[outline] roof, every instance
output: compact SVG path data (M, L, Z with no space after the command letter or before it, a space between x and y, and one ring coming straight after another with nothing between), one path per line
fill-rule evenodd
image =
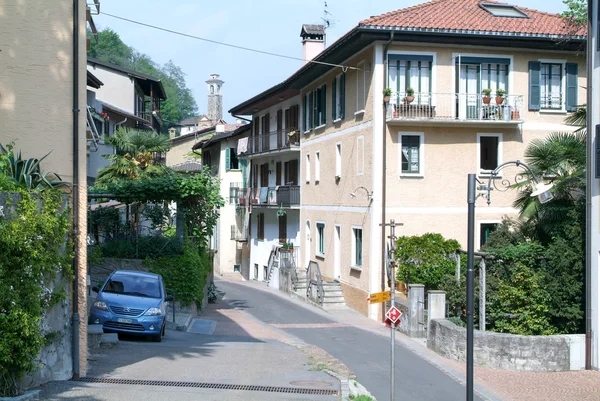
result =
M360 22L359 26L437 30L459 32L479 32L510 33L558 37L577 36L586 36L586 28L574 24L570 21L558 15L518 6L514 7L526 14L526 18L495 16L485 9L485 5L512 5L494 0L434 0L428 2L369 18Z
M222 140L244 134L246 131L250 131L251 127L251 124L228 124L225 126L238 127L231 130L227 130L224 132L220 132L215 135L207 140L196 143L192 148L192 150L202 149L219 142Z
M325 34L325 29L324 25L320 25L304 24L302 27L300 35L302 38L307 37L311 38L320 37L322 38Z
M178 125L183 126L190 125L194 125L196 124L203 119L208 119L208 116L204 115L200 115L202 116L191 117L180 121Z
M205 136L204 135L215 131L215 126L210 126L210 127L198 130L187 134L172 138L171 141L172 145L178 144L180 142L184 142L191 139L202 139L197 137L200 136L198 135Z
M530 49L579 51L586 38L586 30L569 22L557 15L520 7L530 18L495 17L478 4L507 4L490 0L434 0L419 5L369 18L361 22L309 62L304 65L284 81L243 102L228 111L233 115L249 115L297 95L306 86L334 68L331 64L343 64L354 55L377 41L390 41L392 33L395 41L418 43L437 43L441 45L460 45ZM506 24L510 28L501 28ZM504 29L497 32L493 29Z
M202 171L203 167L202 168L202 163L196 160L190 160L174 165L170 166L173 170L178 171L182 171L193 172Z
M138 83L146 95L150 96L150 90L153 84L157 85L158 92L158 97L165 100L167 96L161 80L152 76L110 63L106 62L93 58L88 57L87 62L93 66L99 65L99 66L126 74L129 76L138 80Z
M99 89L103 84L103 82L101 81L94 75L89 71L87 71L87 86L90 86L94 88Z
M139 117L132 113L119 107L101 100L98 101L102 104L103 111L110 111L128 118L141 123L151 128L150 122L144 119Z

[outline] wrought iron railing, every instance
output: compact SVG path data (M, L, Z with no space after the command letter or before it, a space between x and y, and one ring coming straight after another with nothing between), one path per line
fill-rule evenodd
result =
M323 306L324 298L324 292L323 279L320 270L318 262L314 261L310 261L307 271L307 298L314 300ZM313 297L313 291L316 292Z
M290 206L296 206L300 204L300 186L280 186L278 187L258 187L250 189L250 195L251 203L255 205L268 205L289 207Z
M278 150L298 148L299 150L300 140L300 134L298 130L288 131L283 130L281 131L277 131L266 133L261 133L253 135L250 141L250 148L247 154L255 154L268 152Z
M447 120L460 121L464 120L499 121L513 121L518 122L522 121L521 115L523 104L523 95L507 95L503 97L487 96L474 93L433 93L427 92L415 93L412 97L403 92L397 92L392 94L387 110L387 120L435 120L442 121Z

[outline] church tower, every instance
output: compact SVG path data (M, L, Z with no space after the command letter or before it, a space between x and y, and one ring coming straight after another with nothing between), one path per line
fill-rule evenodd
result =
M218 74L211 74L210 79L206 81L207 85L208 95L208 117L210 121L214 124L218 121L222 119L222 86L224 82L220 79Z

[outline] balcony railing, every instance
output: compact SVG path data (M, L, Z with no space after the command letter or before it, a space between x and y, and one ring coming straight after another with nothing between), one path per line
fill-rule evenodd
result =
M269 152L279 150L292 149L299 148L300 142L300 135L298 130L290 131L288 132L284 130L282 131L277 131L264 134L262 133L252 136L250 143L250 148L248 154L256 154Z
M431 93L427 92L415 93L411 98L401 91L392 94L387 111L387 121L416 120L449 121L489 121L522 122L521 116L523 101L523 95L509 95L498 99L493 95L486 98L482 94L460 93Z
M236 225L231 225L231 240L239 242L243 242L248 240L248 231L247 227L243 227L241 228Z
M300 186L280 186L278 187L259 187L250 189L250 199L252 204L257 205L261 205L282 206L287 207L292 206L296 206L300 204Z

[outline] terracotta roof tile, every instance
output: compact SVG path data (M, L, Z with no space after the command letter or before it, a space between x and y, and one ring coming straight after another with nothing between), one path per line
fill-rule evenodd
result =
M372 17L360 22L358 26L389 27L440 30L492 32L512 34L521 34L551 36L586 36L586 28L575 25L556 14L547 13L519 6L518 9L527 14L528 18L496 17L480 6L480 4L509 5L506 3L490 0L435 0L418 5Z

